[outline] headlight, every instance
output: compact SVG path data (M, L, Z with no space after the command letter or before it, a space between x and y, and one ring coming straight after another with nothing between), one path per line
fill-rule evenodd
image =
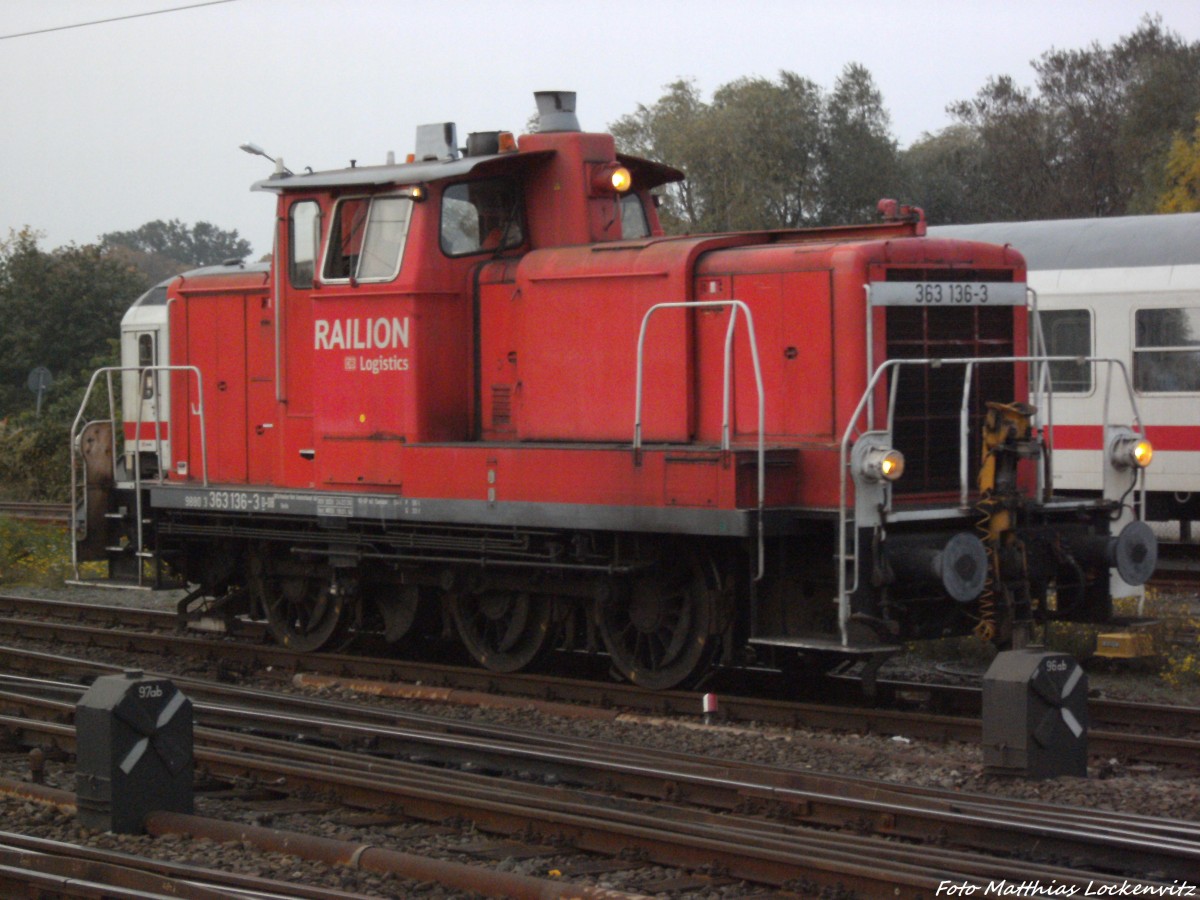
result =
M626 167L616 164L608 164L597 167L593 170L591 178L591 191L593 196L603 196L612 192L623 193L628 191L632 185L632 177L630 172Z
M1131 434L1119 437L1112 443L1110 456L1113 466L1119 469L1134 468L1144 468L1150 464L1153 456L1153 448L1148 439Z
M877 482L885 480L894 482L902 476L904 470L905 462L903 454L894 448L879 446L873 446L864 451L859 462L861 475L870 481Z

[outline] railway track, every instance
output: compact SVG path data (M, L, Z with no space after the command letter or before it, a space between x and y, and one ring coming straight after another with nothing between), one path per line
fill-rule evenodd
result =
M69 521L70 511L70 504L62 503L34 502L27 501L0 501L0 515L12 518L50 524L65 524Z
M230 687L192 679L175 679L197 704L197 759L207 774L285 785L292 791L336 793L341 802L372 809L400 806L406 816L430 822L466 817L480 830L523 842L531 853L552 854L547 842L615 860L637 845L645 861L691 870L707 866L754 885L777 888L801 882L876 896L918 896L948 879L980 884L996 872L997 857L1021 860L1022 878L1077 885L1106 885L1151 871L1159 878L1186 878L1200 862L1200 827L1192 824L1069 809L788 770L505 728ZM74 686L9 679L0 694L0 708L24 715L0 720L31 743L45 737L69 747ZM477 773L518 773L519 788L507 777ZM571 788L544 786L547 779L572 784ZM1038 861L1071 858L1070 867ZM369 738L370 754L353 751ZM410 760L436 761L435 769Z
M228 680L265 672L282 681L300 672L350 679L417 684L443 691L460 690L559 705L567 715L569 706L628 711L649 715L695 715L700 712L700 697L689 691L652 692L630 685L526 673L507 676L474 668L408 660L333 654L299 654L276 646L177 634L175 615L165 612L4 596L0 598L0 639L21 638L89 648L92 652L151 654L142 667L154 668L156 659L179 657L200 661ZM720 696L724 722L759 722L786 726L895 735L926 740L979 742L981 693L977 687L882 682L884 693L918 699L925 709L907 710L835 705L730 694ZM1089 702L1089 751L1093 756L1188 768L1200 767L1200 709L1096 699ZM31 657L11 657L9 671L24 671L46 665Z

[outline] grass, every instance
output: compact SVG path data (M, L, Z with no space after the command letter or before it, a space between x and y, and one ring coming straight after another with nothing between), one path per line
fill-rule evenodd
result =
M16 585L46 587L60 587L65 579L73 576L69 532L60 525L32 523L0 515L0 585L11 586Z

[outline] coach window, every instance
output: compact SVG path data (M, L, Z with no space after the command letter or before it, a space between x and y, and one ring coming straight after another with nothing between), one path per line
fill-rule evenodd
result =
M1133 363L1135 389L1141 392L1200 392L1200 306L1158 309L1140 309L1135 312L1135 339Z
M155 343L153 333L144 333L138 336L138 365L144 369L156 365ZM143 384L142 395L143 399L150 399L154 396L156 375L153 371L144 371L143 376Z
M320 212L318 202L311 200L305 200L293 204L290 209L288 238L289 254L289 276L291 285L295 288L307 289L313 286L315 267L320 237Z
M323 276L324 281L346 280L379 282L392 280L399 272L407 234L412 201L409 197L395 196L350 198L340 201L335 210L325 253Z
M1092 338L1091 313L1087 310L1041 310L1039 314L1048 356L1088 357L1092 355ZM1092 390L1092 366L1087 363L1068 361L1050 362L1050 375L1053 388L1057 393L1086 393Z
M520 198L516 182L506 177L451 185L443 192L441 210L441 248L449 257L509 249L519 246L524 242L523 224L521 219Z

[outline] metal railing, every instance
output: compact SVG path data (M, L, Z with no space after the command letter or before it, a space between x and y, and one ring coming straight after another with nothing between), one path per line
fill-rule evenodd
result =
M961 364L964 368L959 437L959 510L969 510L969 478L968 461L970 434L969 422L972 376L976 367L993 364L1031 364L1040 371L1032 380L1035 385L1034 400L1050 396L1049 364L1059 362L1106 364L1106 374L1102 434L1108 434L1112 396L1112 375L1114 368L1121 373L1132 415L1131 427L1137 432L1145 433L1130 377L1123 360L1106 357L1030 356L899 359L889 360L877 367L850 418L841 440L839 461L840 483L838 529L838 579L839 626L843 645L848 643L846 628L850 612L850 596L858 590L860 574L857 511L851 520L848 496L851 445L861 434L874 430L873 400L885 375L895 370L889 390L886 424L886 433L890 443L893 436L897 390L901 368L905 366L937 368ZM1048 447L1053 450L1053 427L1040 402L1031 422L1032 431L1043 431ZM1038 466L1039 494L1047 487L1044 468ZM885 516L891 509L889 491L887 507L880 512ZM867 418L866 428L859 428L865 414ZM848 526L853 536L847 536Z
M637 343L633 448L636 460L640 460L642 441L642 420L644 373L644 348L649 320L654 313L663 309L697 309L730 307L731 311L725 337L721 437L721 451L728 452L731 446L732 362L733 341L739 310L745 313L757 394L758 435L757 440L757 508L758 562L755 580L760 580L764 574L765 552L763 529L763 514L765 499L765 392L752 313L744 302L736 299L725 300L666 302L652 305L643 316Z
M194 414L199 418L202 479L204 486L208 487L206 434L202 374L196 366L157 365L104 367L95 371L91 378L70 431L71 497L73 521L73 537L77 537L79 521L88 522L88 500L85 466L84 477L80 478L82 432L93 421L84 421L97 381L103 376L105 381L109 414L108 423L113 436L109 450L111 467L115 479L117 471L117 421L113 373L138 372L138 416L134 427L133 482L135 505L136 545L135 554L141 554L144 538L143 529L141 452L137 447L141 440L145 404L140 396L147 374L157 378L160 372L180 372L195 376L197 387L197 408ZM162 410L156 401L155 408L159 410L154 422L155 444L160 462L154 483L163 484L164 470L162 464ZM72 539L72 563L75 579L79 580L78 540ZM138 585L143 583L143 568L138 564Z

